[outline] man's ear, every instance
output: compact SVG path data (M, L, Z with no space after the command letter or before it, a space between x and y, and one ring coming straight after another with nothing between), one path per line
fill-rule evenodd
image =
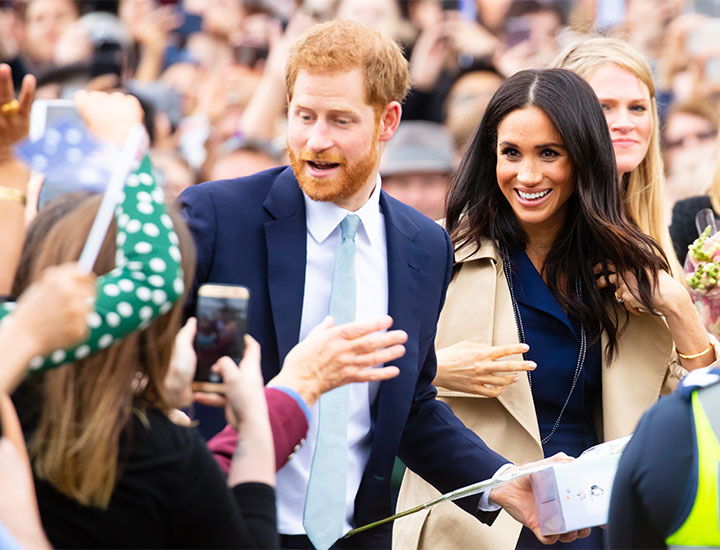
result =
M402 109L401 104L396 101L392 101L385 106L380 118L380 125L379 142L387 142L392 138L398 127L401 121Z

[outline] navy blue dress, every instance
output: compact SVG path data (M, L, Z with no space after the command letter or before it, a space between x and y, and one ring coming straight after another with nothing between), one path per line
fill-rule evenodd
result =
M522 321L526 342L530 348L524 357L537 363L537 369L531 373L531 387L541 438L545 439L551 433L571 389L580 351L581 332L579 319L569 317L552 294L522 248L510 251L512 285ZM597 342L588 346L583 366L574 389L555 431L543 447L545 458L561 452L578 457L585 449L598 443L597 431L595 427L595 406L601 398L601 343ZM527 528L523 528L517 548L603 548L603 532L596 527L590 537L570 543L559 543L549 546L542 545Z

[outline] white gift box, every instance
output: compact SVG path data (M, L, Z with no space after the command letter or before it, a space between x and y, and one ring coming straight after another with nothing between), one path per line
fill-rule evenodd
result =
M624 438L604 443L589 449L573 462L551 465L530 475L539 518L541 532L543 536L566 533L570 531L607 524L610 496L613 482L622 450L631 437Z

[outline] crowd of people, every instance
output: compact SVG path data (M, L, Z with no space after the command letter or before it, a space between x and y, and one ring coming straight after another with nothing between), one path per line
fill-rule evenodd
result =
M651 72L640 76L658 110L651 137L658 140L660 159L648 159L649 178L661 178L665 205L656 213L658 199L650 196L653 219L637 218L644 230L652 223L654 237L673 221L673 205L686 198L710 193L713 180L720 80L716 34L720 9L715 2L681 0L610 2L598 0L519 0L493 1L385 0L245 1L241 0L165 2L149 0L97 1L50 0L26 1L5 1L0 8L0 60L11 65L16 89L27 72L38 76L37 98L70 98L77 89L128 91L140 99L151 140L151 160L162 174L164 186L173 197L197 182L243 176L285 163L285 110L284 67L289 45L305 30L317 22L335 18L353 19L388 34L400 43L409 62L412 90L404 104L401 137L387 152L381 168L389 193L436 219L442 216L450 175L459 162L492 94L505 79L519 70L564 64L559 52L591 33L617 36L633 47L635 72L648 68ZM682 203L679 207L672 234L680 263L689 237ZM581 74L611 53L587 48L575 62ZM634 211L649 197L633 189ZM663 249L670 244L663 235Z
M683 267L701 209L720 215L720 41L720 3L683 0L272 0L10 0L0 3L0 328L0 548L538 548L720 546L717 502L720 412L713 404L717 342L693 306ZM530 481L526 478L344 538L348 531L434 499L438 495L533 463L565 463L594 445L634 433L617 481L608 526L543 536ZM68 98L89 135L117 154L140 130L146 137L117 197L104 196L20 154L33 122L34 101ZM205 283L247 286L251 299L242 361L221 357L212 369L224 379L222 393L194 392L197 289ZM91 272L77 263L107 199L117 203ZM43 186L60 177L70 191L38 207ZM684 473L666 487L657 480L676 465Z

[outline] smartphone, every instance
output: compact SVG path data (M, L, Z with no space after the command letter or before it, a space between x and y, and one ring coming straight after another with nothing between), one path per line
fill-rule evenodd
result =
M255 68L258 63L265 60L269 53L269 48L266 46L247 44L241 44L233 47L233 59L236 64L251 68Z
M220 357L227 356L237 362L241 361L244 350L244 337L247 327L250 294L248 288L238 285L216 284L204 284L199 287L196 310L197 328L194 345L197 356L197 365L193 390L221 393L224 391L221 374L210 371L211 368Z
M508 47L513 47L529 39L531 35L531 29L529 17L521 16L517 17L509 18L506 23L506 27L505 42Z
M54 100L42 99L38 99L33 102L31 109L29 136L30 141L36 141L42 137L48 127L56 127L64 122L69 122L84 126L84 122L78 113L72 100L52 99Z

